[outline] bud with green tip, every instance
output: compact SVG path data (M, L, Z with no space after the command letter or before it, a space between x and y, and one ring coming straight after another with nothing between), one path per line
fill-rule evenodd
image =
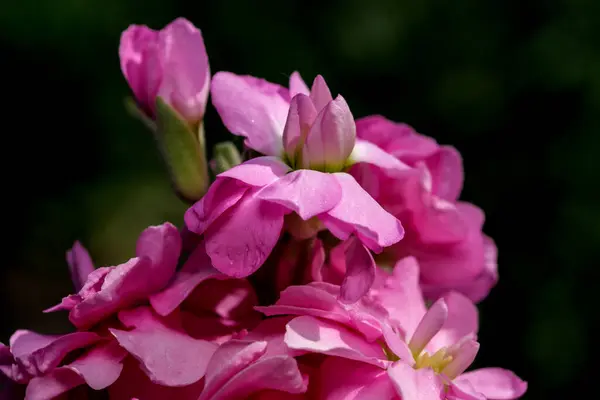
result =
M213 152L213 159L211 162L211 168L216 175L226 171L235 166L241 164L242 158L237 148L233 142L228 141L226 142L217 143L214 147Z

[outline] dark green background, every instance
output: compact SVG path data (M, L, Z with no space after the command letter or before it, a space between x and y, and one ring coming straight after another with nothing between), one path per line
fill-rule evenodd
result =
M65 315L42 315L41 311L72 291L63 254L75 239L82 239L99 265L119 263L132 256L137 235L145 226L169 220L179 224L185 207L171 192L151 135L125 112L122 101L129 91L120 71L117 51L120 33L131 23L144 23L158 29L182 14L203 30L213 72L227 70L285 83L290 73L297 68L309 82L318 73L323 74L334 93L343 93L356 117L377 113L408 123L442 143L456 145L465 159L466 181L462 198L480 205L487 213L486 231L499 246L500 283L480 306L482 348L476 364L511 368L531 384L525 399L574 398L570 389L591 387L591 368L586 368L592 344L591 329L598 320L595 274L600 233L598 146L600 139L600 2L593 0L531 1L340 0L327 2L309 1L202 1L22 0L3 4L0 23L3 74L2 147L3 252L0 273L0 340L5 342L13 329L28 328L53 333L69 330ZM207 109L208 143L228 138L213 108Z

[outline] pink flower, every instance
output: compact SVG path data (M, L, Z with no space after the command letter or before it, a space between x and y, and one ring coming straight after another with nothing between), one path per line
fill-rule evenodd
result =
M275 305L258 309L268 315L297 315L287 323L283 343L297 357L303 354L316 353L328 356L319 368L320 378L315 378L321 398L351 399L366 398L390 398L435 400L448 398L457 399L516 399L524 393L527 385L511 372L497 368L489 368L463 373L475 358L479 345L476 341L477 323L477 310L467 298L456 292L449 293L427 310L418 283L419 269L414 257L399 261L393 272L356 304L348 305L337 301L338 286L314 282L304 286L292 286L285 290Z
M156 31L142 25L132 25L122 33L119 51L121 69L131 88L141 109L150 117L154 118L155 102L158 96L176 110L187 121L193 123L200 121L204 115L209 90L210 74L208 59L201 33L196 27L184 18L178 18L161 30Z
M448 146L440 146L431 138L418 134L407 125L392 122L380 116L372 116L357 120L357 136L378 146L413 168L413 173L400 176L391 176L372 166L361 164L354 167L352 173L365 189L388 211L403 221L406 231L406 237L387 252L397 260L407 256L413 256L417 258L421 267L421 283L427 297L435 299L450 290L460 291L476 302L484 298L497 281L496 248L493 241L481 232L485 214L473 204L457 201L462 188L463 178L462 160L456 149Z
M246 137L246 145L268 156L255 158L220 174L205 196L185 213L185 222L191 231L204 235L206 250L215 268L225 274L236 277L246 277L262 266L279 239L284 223L284 217L294 212L302 221L296 220L294 232L302 231L302 223L316 226L308 235L326 228L335 236L344 241L356 236L360 242L347 244L348 264L347 274L343 286L342 297L347 301L355 301L366 292L373 281L375 264L368 249L377 252L399 241L404 233L399 221L380 207L357 183L354 178L341 170L352 160L370 161L401 174L408 167L374 146L356 144L354 120L346 102L339 96L334 100L322 77L316 77L310 93L297 73L291 76L290 90L256 78L221 72L214 76L212 86L213 102L228 129L234 133Z

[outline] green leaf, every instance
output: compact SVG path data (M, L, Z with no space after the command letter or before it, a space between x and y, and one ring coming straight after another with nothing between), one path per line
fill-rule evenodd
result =
M178 112L157 96L156 103L156 127L155 134L159 147L169 171L174 188L180 197L189 202L194 202L200 199L205 193L209 184L206 155L204 144L204 134L202 122L196 127L192 126L180 116Z

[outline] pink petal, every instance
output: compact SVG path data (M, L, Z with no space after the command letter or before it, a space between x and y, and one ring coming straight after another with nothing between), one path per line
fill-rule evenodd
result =
M298 170L290 173L260 190L256 196L261 199L276 203L281 205L296 212L303 220L307 220L317 215L328 211L334 208L341 198L342 190L337 180L333 175L311 170Z
M449 383L446 395L446 400L487 400L487 398L480 393L476 391L468 381L463 381L458 384L456 380Z
M295 71L291 74L289 83L290 93L290 97L292 98L298 94L303 94L308 96L310 93L309 89L298 71Z
M319 112L329 103L333 100L331 93L324 79L321 75L317 75L314 80L311 88L310 97L316 108L317 112Z
M66 392L79 385L86 384L95 390L100 390L106 388L116 381L122 371L123 365L120 363L127 353L114 342L110 342L102 346L98 346L77 359L72 363L55 369L43 376L34 378L30 381L27 387L25 399L30 400L44 400L53 398L61 394Z
M364 191L351 175L344 173L336 173L334 174L342 188L342 197L337 206L320 217L323 222L334 235L343 240L347 239L352 233L356 233L360 240L373 251L379 252L384 248L400 241L404 235L404 230L398 220L386 211Z
M109 396L111 400L131 400L135 399L146 400L163 400L167 399L186 400L197 400L204 386L204 381L201 380L191 385L180 387L169 387L153 383L140 369L136 360L132 357L125 358L124 368L118 380L108 388Z
M357 301L368 292L374 282L376 265L371 253L354 236L348 240L348 242L345 253L346 274L340 288L340 299L344 302L349 303L353 303Z
M305 143L302 154L302 167L330 171L339 171L343 169L355 145L356 136L354 119L349 107L344 98L340 95L336 99L331 101L324 106L319 113L313 123Z
M401 338L400 333L395 331L389 324L382 324L382 328L384 336L385 342L389 348L393 353L396 356L405 363L412 367L415 363L414 357L410 349L405 341Z
M294 165L298 161L295 156L301 155L302 147L306 141L310 129L317 116L317 112L311 100L307 95L299 94L292 98L283 133L283 143L284 149L289 160Z
M214 278L225 277L212 266L210 259L206 253L204 243L200 243L194 250L184 264L181 270L176 273L175 278L164 290L151 296L150 302L155 311L160 315L165 316L169 314L177 308L192 292L201 282Z
M410 339L409 346L414 354L420 354L421 352L431 340L441 329L444 325L448 317L448 308L444 300L440 299L431 306L421 320Z
M388 368L387 372L399 396L404 400L440 400L444 399L443 393L444 386L441 380L431 368L425 368L416 370L401 361L398 361Z
M469 335L476 336L478 329L478 310L471 300L459 293L455 292L450 292L443 296L443 298L448 309L448 316L441 330L431 341L431 348L434 352L443 347L447 347L453 345L465 336Z
M465 373L456 378L454 382L458 384L465 382L470 383L474 389L484 395L487 399L494 400L510 400L519 398L527 391L527 383L518 377L511 371L499 368L484 368Z
M160 82L162 79L162 66L158 59L158 32L151 29L146 26L138 25L131 25L121 35L119 50L121 69L139 103L146 112L153 110L153 102L158 90ZM153 68L148 68L150 64Z
M156 226L151 226L145 229L139 237L136 246L136 257L148 257L152 262L152 270L147 273L148 286L154 288L162 288L171 278L177 265L182 246L180 234L177 228L170 223L166 223Z
M67 261L72 280L76 291L79 291L85 283L89 274L95 270L94 266L90 256L86 249L82 246L80 242L76 241L71 249L66 253Z
M247 161L224 172L219 174L219 178L225 177L235 179L251 186L262 187L274 182L291 170L282 160L276 157L265 156L267 157L258 157Z
M389 176L403 176L412 168L374 144L364 140L357 139L353 149L349 156L352 163L367 163L378 167L384 170Z
M328 284L323 282L299 286L291 286L281 292L280 298L275 305L264 307L256 307L254 308L268 316L279 315L308 315L338 322L360 332L371 342L382 336L378 313L364 298L354 304L344 304L338 300L340 292L338 286Z
M256 197L254 192L249 192L233 207L220 217L218 221L211 225L205 233L206 250L215 268L226 275L239 278L248 276L261 267L271 252L278 240L283 226L284 214L285 210L280 207Z
M377 343L369 343L360 335L348 329L341 325L308 316L301 316L290 321L286 327L285 344L291 349L314 353L318 353L361 361L378 366L384 367L387 362L381 346Z
M281 156L283 152L282 141L282 136L289 107L289 92L284 88L266 81L248 76L241 76L226 72L218 72L213 77L211 87L212 101L227 129L234 134L246 137L245 144L249 147L265 155Z
M115 329L109 329L119 343L123 347L139 361L142 368L153 382L169 386L184 386L196 382L204 376L209 359L217 348L215 344L202 340L193 339L184 332L177 315L172 315L162 318L155 314L147 307L138 307L138 308L120 312L119 318L123 324L134 329L130 331L126 331Z
M163 63L164 74L158 94L178 111L187 121L194 122L199 121L204 115L209 91L210 73L207 54L201 32L194 25L184 18L178 18L162 29L159 34L160 55Z
M464 372L473 362L480 348L480 344L474 340L467 337L466 340L463 340L457 344L449 348L448 355L452 357L451 362L445 366L442 372L450 380L454 379Z
M459 152L455 148L448 146L443 146L434 154L426 159L426 163L427 167L431 173L432 183L432 193L445 200L452 202L456 202L461 192L464 178L463 171L462 159Z
M103 319L123 308L128 306L158 290L165 282L150 280L148 274L153 271L153 262L148 258L134 258L123 264L112 268L105 276L100 291L92 293L79 304L72 309L69 315L69 319L76 327L83 329L94 325ZM165 265L163 266L172 270L172 266Z
M417 161L425 159L436 152L439 147L435 140L426 136L418 134L407 124L393 122L380 115L373 115L356 120L357 130L357 137L363 140L369 141L407 164L412 165Z
M415 258L411 257L407 257L397 262L393 270L393 275L389 276L385 281L384 287L376 291L375 297L388 312L391 319L401 327L405 335L409 335L413 333L426 312L425 303L419 285L419 267Z
M237 203L249 188L243 183L233 179L217 179L209 188L206 194L197 202L185 212L184 218L187 228L194 233L201 234L222 214Z
M397 399L395 391L387 375L385 370L372 365L336 357L328 357L321 365L319 369L319 375L316 381L317 390L319 399L336 400ZM311 379L311 387L314 383Z
M58 366L67 355L73 351L85 348L102 339L98 335L92 332L76 332L60 336L52 336L42 335L29 331L22 330L16 332L11 338L11 350L13 355L19 366L33 376L42 375Z

